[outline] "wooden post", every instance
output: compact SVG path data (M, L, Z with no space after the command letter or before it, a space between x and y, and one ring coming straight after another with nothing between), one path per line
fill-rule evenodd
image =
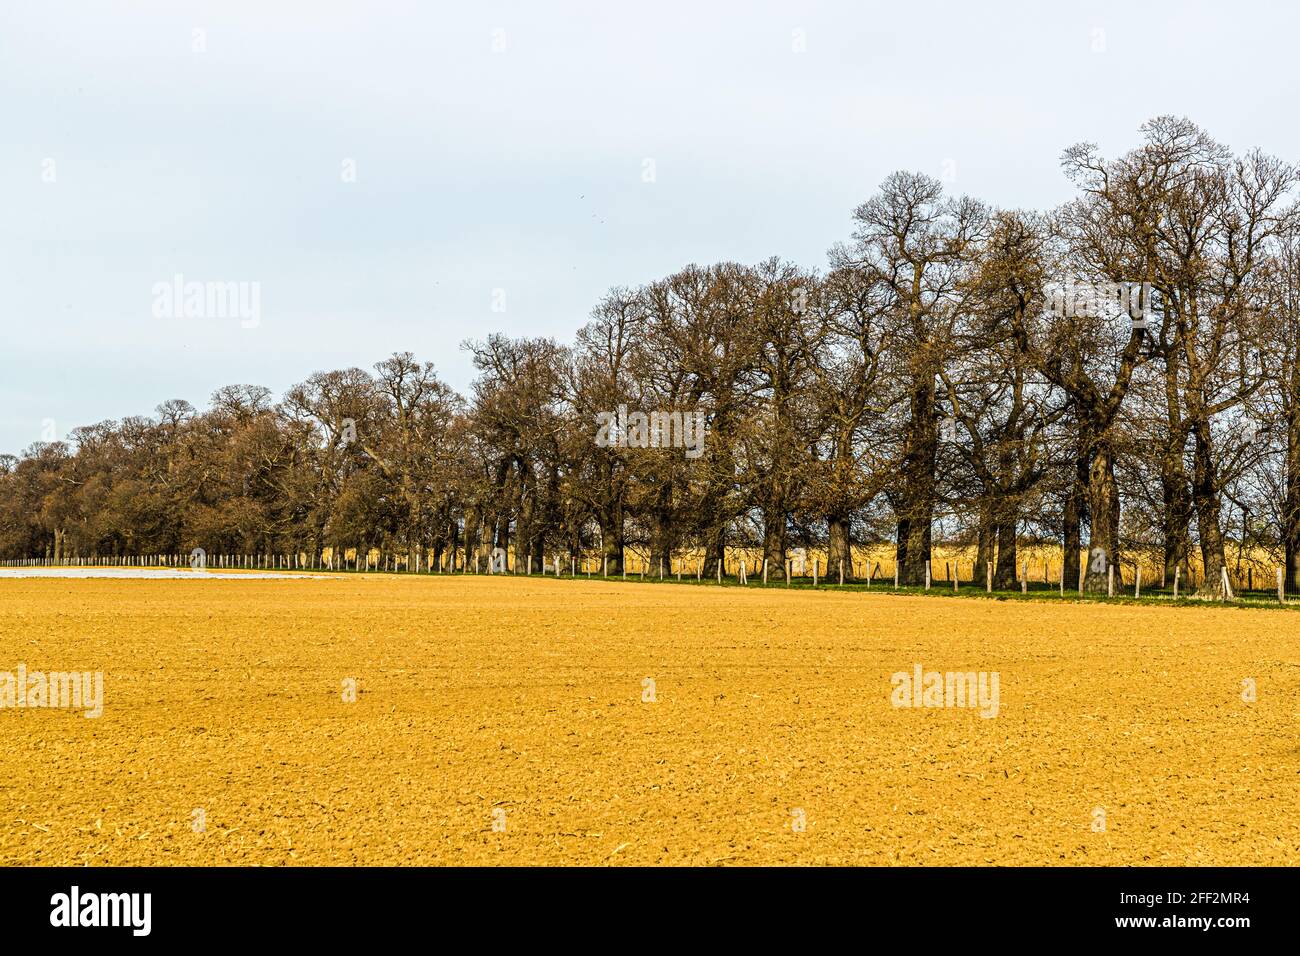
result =
M839 561L838 574L838 581L839 585L843 586L843 575L844 563L842 559Z
M931 582L931 562L927 560L925 563L925 590L929 591Z
M992 593L993 575L993 562L990 560L986 562L986 593Z
M1235 599L1230 584L1226 565L1221 567L1221 577L1223 592L1223 600L1225 603L1229 600Z
M1060 595L1063 599L1064 595L1065 562L1064 557L1063 560L1060 572L1060 582L1059 580Z
M1178 600L1179 587L1181 571L1181 565L1175 567L1175 573L1173 585L1173 599Z
M604 554L602 565L602 577L607 577L608 575L607 564L608 566L608 556Z
M899 586L899 569L898 564L896 559L894 575L894 587L896 590Z
M1027 583L1029 563L1027 558L1023 563L1021 578L1021 594L1027 594Z
M818 583L819 559L815 559L814 561L813 578L812 582L814 587L816 587Z
M768 582L768 576L767 559L768 558L764 557L762 567L762 582L765 586Z
M1276 571L1276 578L1277 592L1279 603L1285 603L1284 582L1284 569L1279 567Z
M1108 597L1114 597L1114 565L1108 565Z
M1135 599L1140 598L1141 572L1140 564L1135 563Z
M720 554L720 556L717 565L717 583L720 585L722 581L723 560Z

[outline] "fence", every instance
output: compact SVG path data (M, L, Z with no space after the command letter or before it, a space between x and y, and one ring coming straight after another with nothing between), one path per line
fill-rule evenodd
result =
M258 554L175 554L43 557L0 560L0 567L98 567L169 568L423 574L512 574L610 578L607 559L586 554L558 554L546 559L535 569L530 555L521 567L516 557L505 551L498 562L475 553L471 565L462 553L399 553L335 548L316 553ZM792 585L796 582L819 587L872 587L878 585L901 588L891 546L887 553L880 549L854 549L849 560L832 564L821 554L799 552L777 568L748 549L731 549L709 580L719 583ZM1140 561L1107 567L1107 596L1186 597L1204 585L1204 571L1191 565L1185 579L1178 568L1171 582L1162 566L1158 571ZM925 565L925 584L902 588L908 590L946 589L994 591L994 563L988 560L982 574L975 560L963 559L959 550L942 559L933 556ZM1277 566L1269 576L1257 558L1222 570L1221 600L1261 597L1285 603L1284 570ZM617 578L704 581L705 559L699 551L655 562L630 549ZM1026 548L1016 570L1016 588L1022 593L1052 591L1066 595L1059 547L1055 561L1044 549ZM1089 555L1081 551L1079 595L1083 595L1082 580Z

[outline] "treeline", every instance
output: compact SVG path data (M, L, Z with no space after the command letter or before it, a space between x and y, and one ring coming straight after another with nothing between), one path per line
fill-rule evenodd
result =
M518 562L590 554L617 574L630 547L654 564L692 551L711 577L733 547L758 547L775 571L793 547L815 546L852 572L851 545L893 540L903 583L921 583L935 542L975 544L1002 589L1017 582L1019 545L1050 541L1090 558L1065 570L1065 586L1105 591L1109 566L1139 555L1173 573L1195 561L1212 596L1233 551L1266 552L1287 569L1289 589L1300 587L1300 230L1295 167L1257 151L1235 156L1187 120L1163 116L1145 124L1137 149L1110 161L1085 143L1063 154L1076 198L1050 213L994 209L967 197L946 197L936 180L898 172L854 212L852 235L831 249L826 270L813 273L781 260L691 267L640 288L611 289L570 344L495 335L469 344L478 376L464 397L409 353L395 355L373 367L316 373L276 401L266 388L233 385L216 391L206 412L169 400L152 417L100 423L0 460L0 557L159 553L314 554L336 546L427 556L464 567L502 547Z

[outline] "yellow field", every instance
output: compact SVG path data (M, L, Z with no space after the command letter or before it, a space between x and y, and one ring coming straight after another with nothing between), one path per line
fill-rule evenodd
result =
M354 576L298 581L0 580L0 670L103 670L104 713L97 719L58 709L0 709L0 860L9 864L1296 864L1300 859L1300 616L1280 611L1032 602L489 577ZM924 669L999 672L1000 711L990 720L969 709L892 707L891 673ZM357 701L343 701L344 680L358 681ZM1258 687L1255 703L1242 700L1245 679ZM642 701L644 678L654 679L654 702Z

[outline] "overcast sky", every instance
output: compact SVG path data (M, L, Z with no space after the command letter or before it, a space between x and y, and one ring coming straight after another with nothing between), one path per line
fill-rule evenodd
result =
M395 350L411 350L463 391L473 373L460 342L489 332L569 338L609 286L645 283L690 263L782 257L820 268L829 245L849 236L851 212L894 169L922 170L996 206L1048 208L1071 195L1058 164L1063 148L1087 139L1111 156L1135 145L1141 121L1164 112L1189 116L1236 150L1254 146L1300 161L1296 7L1279 3L655 3L139 2L43 0L0 7L0 453L92 422L151 412L163 399L185 398L201 408L219 385L248 382L282 390L319 369L371 365ZM155 315L155 286L180 274L186 281L259 283L259 319Z

